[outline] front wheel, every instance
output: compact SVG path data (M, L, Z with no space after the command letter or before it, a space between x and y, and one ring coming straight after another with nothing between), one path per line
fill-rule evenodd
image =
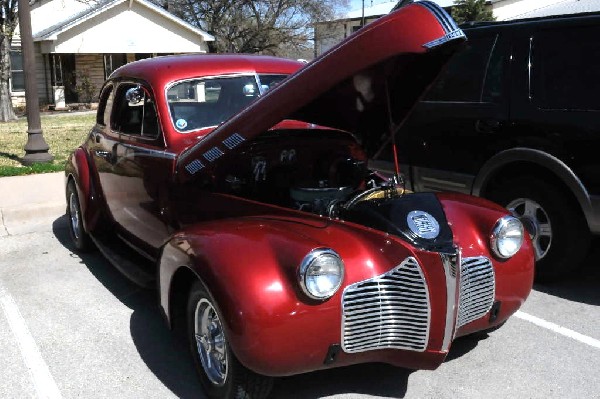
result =
M209 398L220 399L259 399L267 397L272 387L272 378L259 375L245 368L237 359L230 348L223 322L223 318L215 301L200 282L196 282L190 292L187 308L188 334L190 348L196 370L205 391Z
M553 280L566 275L574 270L580 265L588 250L590 241L590 234L586 221L576 203L560 186L535 177L525 176L504 181L500 184L495 185L493 190L488 197L492 200L507 208L512 214L521 220L532 241L536 262L536 277L537 281Z

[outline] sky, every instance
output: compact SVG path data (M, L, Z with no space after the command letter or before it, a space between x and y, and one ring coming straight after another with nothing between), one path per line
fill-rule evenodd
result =
M362 7L362 0L350 0L349 3L350 3L349 10L353 10L358 9ZM391 0L364 0L365 4L365 8L371 6L371 2L373 5L389 1Z
M349 3L349 11L359 9L362 7L362 0L350 0ZM369 7L369 6L396 0L364 0L365 4L365 7ZM437 2L443 5L444 6L448 5L449 1L450 0L443 0L439 2Z

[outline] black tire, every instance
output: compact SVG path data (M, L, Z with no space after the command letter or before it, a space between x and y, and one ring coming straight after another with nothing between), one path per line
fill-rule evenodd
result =
M71 180L68 181L66 192L67 208L66 212L68 219L68 224L70 236L77 251L82 252L89 252L93 247L89 234L85 231L79 198L75 183Z
M221 322L223 318L216 302L199 280L191 287L187 305L187 329L189 345L194 364L201 383L208 397L212 399L260 399L268 397L273 385L273 379L268 377L257 374L246 368L238 361L231 349ZM216 349L218 345L209 345L216 350L204 351L206 357L209 352L216 353L217 356L225 355L225 361L226 367L216 367L221 371L213 372L204 368L201 353L196 337L196 311L204 315L204 310L210 314L209 319L217 323L209 323L213 326L221 326L211 331L211 335L216 332L219 343L222 338L222 353Z
M524 176L506 180L494 186L488 197L503 206L509 208L513 214L521 219L529 232L533 233L534 245L536 249L536 261L535 276L537 282L552 281L565 276L574 271L580 266L589 248L591 236L585 219L576 202L562 186L531 176ZM530 204L530 209L536 209L534 218L523 215L526 202ZM537 229L531 218L543 222L537 224Z

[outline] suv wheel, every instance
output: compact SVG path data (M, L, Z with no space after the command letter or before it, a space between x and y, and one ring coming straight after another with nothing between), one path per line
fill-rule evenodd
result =
M564 276L578 267L585 256L590 244L590 233L586 222L581 212L573 203L565 192L560 188L534 177L522 177L504 181L494 186L493 191L487 196L494 201L504 206L520 219L531 238L536 260L536 281L551 280Z

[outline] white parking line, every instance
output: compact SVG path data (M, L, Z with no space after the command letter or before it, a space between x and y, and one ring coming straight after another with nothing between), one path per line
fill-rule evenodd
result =
M0 285L0 304L8 322L11 330L18 344L25 363L28 368L38 396L39 398L48 399L61 399L61 394L51 374L47 365L43 359L39 350L16 304L11 296L5 293Z
M557 333L575 340L593 347L600 349L600 341L569 329L529 314L525 313L521 311L517 311L514 315L516 317L530 322L541 327L545 328Z

